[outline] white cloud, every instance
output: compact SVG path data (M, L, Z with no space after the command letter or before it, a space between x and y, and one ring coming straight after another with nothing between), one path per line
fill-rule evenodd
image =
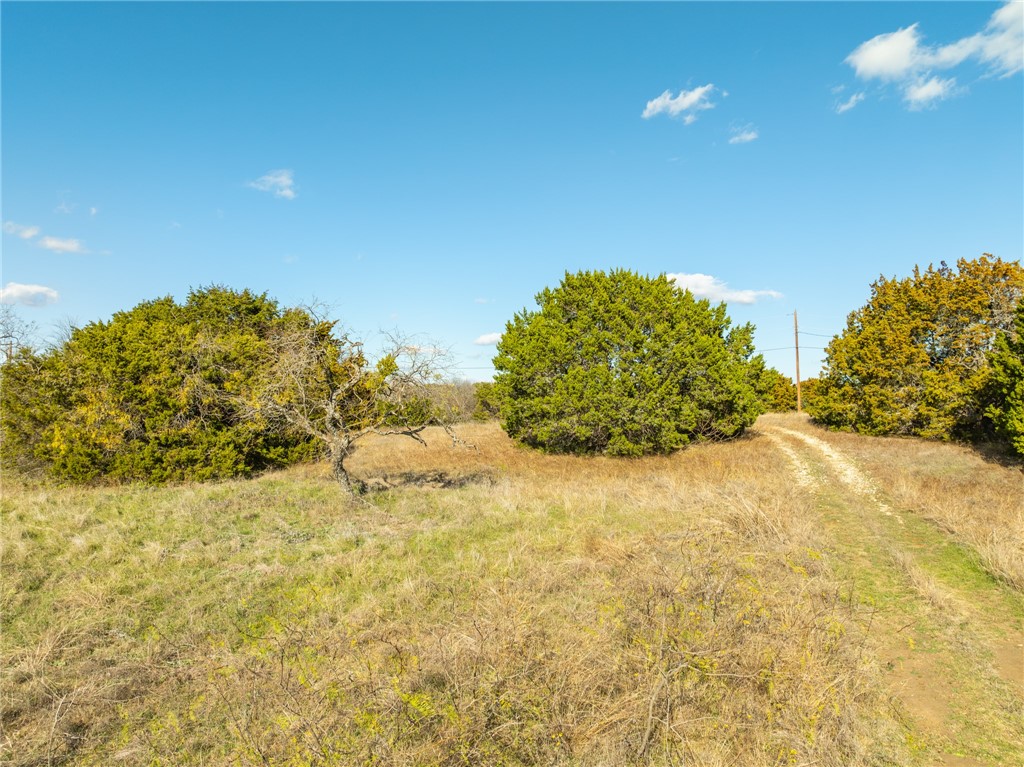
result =
M1004 77L1024 70L1024 4L1017 2L1009 2L995 12L989 21L978 45L978 56L984 61L996 67Z
M858 92L853 94L845 101L836 105L835 110L836 114L842 114L852 109L865 99L865 94L862 92Z
M956 78L944 79L937 77L906 84L904 90L904 98L911 110L919 110L932 105L936 102L947 98L956 92Z
M94 206L89 208L89 213L91 217L95 217L99 212L99 208Z
M759 136L758 130L752 125L748 125L742 128L735 128L731 130L732 135L728 141L729 144L739 144L748 143L756 140Z
M248 187L263 191L272 192L276 198L294 199L297 195L294 185L293 171L288 169L273 170L256 180L248 183Z
M844 60L853 67L858 77L865 79L878 78L886 80L902 78L913 69L919 54L919 37L916 24L904 29L879 35L863 43Z
M697 113L701 111L714 108L715 104L709 100L715 90L715 86L710 83L688 91L682 90L674 98L669 90L664 91L659 97L647 102L641 118L647 119L663 113L673 117L683 115L684 124L689 125L697 119Z
M9 282L6 286L0 289L0 303L7 304L20 304L26 306L41 306L54 303L60 299L56 290L45 286L30 284L24 284Z
M43 236L39 242L39 246L51 251L59 253L68 253L83 254L89 252L84 249L82 242L76 239L64 239L47 236Z
M473 343L476 345L488 346L496 344L502 339L502 333L488 333L478 337Z
M895 32L880 34L858 46L845 60L862 80L875 79L900 84L907 107L916 110L962 91L956 88L955 78L941 79L934 72L952 69L972 59L987 69L986 74L1007 77L1024 69L1024 4L1017 0L1010 0L993 13L983 30L945 45L930 46L925 43L916 23Z
M30 239L39 234L40 230L38 226L31 226L21 225L11 221L7 221L3 223L3 230L5 233L17 236L23 239Z
M712 301L721 302L730 302L744 304L753 304L761 298L781 298L782 294L773 290L738 290L730 289L727 284L715 277L700 273L671 273L666 275L669 280L673 281L681 288L688 290L697 298L706 298Z
M489 299L483 298L475 298L473 302L476 304L481 305L487 304L490 302Z

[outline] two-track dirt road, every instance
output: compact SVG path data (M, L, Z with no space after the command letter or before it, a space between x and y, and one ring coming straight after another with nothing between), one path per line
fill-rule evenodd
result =
M831 435L794 416L765 416L756 427L790 459L794 482L813 496L821 524L832 545L832 565L849 586L850 598L872 607L868 639L890 676L891 688L907 724L909 743L925 765L1024 765L1024 601L1021 594L984 572L974 551L916 511L899 507L875 478L836 445Z

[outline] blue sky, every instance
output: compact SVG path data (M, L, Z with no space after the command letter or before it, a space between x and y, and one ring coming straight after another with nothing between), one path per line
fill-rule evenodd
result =
M465 378L489 379L493 333L568 270L626 268L649 274L669 273L701 295L728 302L732 320L757 324L756 342L770 364L793 374L793 309L809 334L836 334L879 276L907 275L915 265L975 257L985 252L1020 261L1024 247L1024 97L1021 32L1024 5L996 3L661 3L657 4L37 3L2 2L2 299L47 334L67 319L83 325L146 300L214 283L266 292L286 303L328 301L343 323L371 342L381 328L421 334L450 347ZM802 376L816 374L827 338L808 334L801 339Z

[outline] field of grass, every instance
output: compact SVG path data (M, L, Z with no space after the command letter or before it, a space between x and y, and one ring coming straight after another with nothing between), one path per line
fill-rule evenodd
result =
M1021 688L1013 683L1012 656L1020 631L1022 474L951 446L825 434L795 416L766 418L744 439L641 460L546 456L515 448L494 424L464 426L460 434L476 447L454 447L437 433L427 448L394 439L369 442L352 458L352 472L379 490L362 501L349 500L322 467L300 467L248 481L174 487L62 489L5 482L3 490L2 763L13 765L829 765L1022 764ZM878 486L849 489L840 473L792 432L826 440ZM913 683L950 710L930 711L915 702ZM977 624L979 603L993 626L956 634ZM979 724L958 722L964 710L978 712ZM1007 667L993 649L1009 646Z

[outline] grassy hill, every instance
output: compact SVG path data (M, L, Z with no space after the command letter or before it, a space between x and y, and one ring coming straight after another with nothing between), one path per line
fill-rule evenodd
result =
M442 434L432 435L429 449L392 439L368 443L352 460L353 472L380 490L362 502L348 499L321 467L301 467L248 481L186 486L71 489L5 483L3 495L2 758L10 765L604 765L637 764L765 765L1020 764L1024 746L1022 692L1015 660L1021 658L1024 572L1024 476L955 446L824 433L797 416L770 416L744 439L641 460L545 456L515 448L493 424L465 426L461 434L476 448L448 447Z

